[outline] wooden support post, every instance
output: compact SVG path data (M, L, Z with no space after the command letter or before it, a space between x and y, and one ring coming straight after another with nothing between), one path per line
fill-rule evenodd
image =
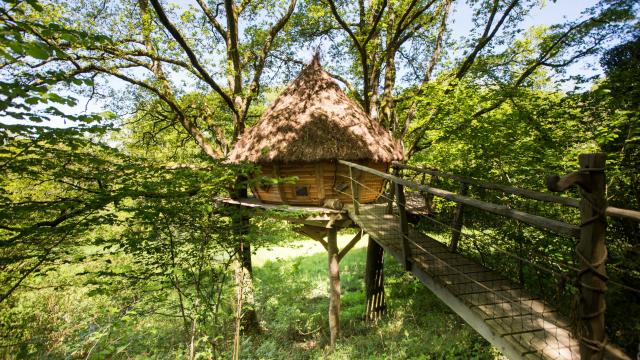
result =
M463 220L464 204L458 202L456 208L452 222L452 227L451 242L449 248L450 252L457 252L458 241L461 237L461 232L463 224ZM468 186L465 182L460 182L459 194L463 196L467 196Z
M580 351L582 359L602 359L606 352L612 351L610 346L606 345L605 322L605 313L606 305L604 295L607 288L606 282L608 279L605 266L607 255L605 242L606 228L606 186L604 169L607 155L603 153L594 154L583 154L579 156L580 171L566 175L563 177L553 176L548 179L548 188L552 191L564 191L573 185L579 185L581 195L580 208L581 218L579 243L576 248L576 256L580 269L577 276L579 289L578 300L578 309L579 321L577 334L580 341Z
M250 242L248 236L250 229L250 217L242 207L238 207L231 217L232 227L232 231L238 240L236 247L238 257L235 272L238 311L244 312L243 316L238 318L242 323L236 324L236 329L239 333L241 327L245 333L259 333L261 330L256 311L254 295L252 263ZM235 179L234 190L232 197L237 200L245 198L249 195L246 185L247 178L240 176Z
M340 294L341 292L340 285L339 262L339 253L337 243L337 227L332 227L328 229L328 237L327 241L328 245L328 264L330 283L329 296L330 294L329 315L330 341L330 346L333 350L335 347L339 333Z
M359 192L359 185L355 177L357 173L352 167L349 167L349 173L351 182L352 198L354 210L355 214L358 215L360 214L359 209L359 203L360 199Z
M604 169L606 157L605 153L579 155L580 173L588 175L588 183L581 187L582 198L580 203L581 221L581 234L579 243L576 248L577 259L580 266L579 278L580 290L579 310L583 329L581 345L581 359L598 359L602 358L606 341L605 326L605 301L604 294L607 288L606 282L607 278L605 265L607 254L605 243L606 225L606 217L605 213L607 205L605 196L606 186Z
M406 203L404 191L402 185L398 183L394 183L395 185L397 204L399 214L400 226L400 232L402 239L402 245L403 255L405 270L409 271L411 270L410 255L411 257L409 242L408 238L409 232L408 222L406 212Z
M430 215L434 213L433 205L433 201L434 195L430 193L426 192L423 192L423 196L424 198L427 215ZM429 186L434 187L437 185L438 180L438 176L432 175L429 184ZM426 185L423 180L421 184L422 185Z
M367 251L366 267L365 272L366 306L365 321L375 321L381 318L386 309L384 293L384 275L383 271L384 255L384 250L378 243L369 236Z

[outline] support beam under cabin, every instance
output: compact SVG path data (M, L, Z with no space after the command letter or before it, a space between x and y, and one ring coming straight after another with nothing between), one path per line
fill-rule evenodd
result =
M339 214L334 214L323 221L311 220L314 218L308 218L303 221L303 225L293 230L296 232L309 237L321 243L327 251L328 257L329 289L329 310L328 314L329 318L330 340L329 344L331 349L335 348L340 331L340 314L341 292L340 274L339 263L361 238L363 234L361 230L340 250L338 246L337 237L338 230L346 227L351 224L350 220L344 218ZM310 221L313 225L309 224Z
M369 236L367 251L365 274L366 308L365 319L368 321L377 321L384 313L386 309L384 291L384 275L383 271L384 259L384 249L374 239Z
M339 324L340 304L340 298L341 290L339 268L339 252L337 244L337 227L331 227L327 230L328 234L327 240L328 246L328 264L330 283L329 298L330 296L329 313L330 342L330 346L332 349L335 347L339 333L340 328Z

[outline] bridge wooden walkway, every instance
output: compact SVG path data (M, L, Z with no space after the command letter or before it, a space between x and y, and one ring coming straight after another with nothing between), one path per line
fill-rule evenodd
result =
M551 306L529 294L524 290L503 276L494 272L459 254L451 252L444 244L410 228L408 237L410 246L410 271L444 302L471 325L478 332L502 351L508 357L514 359L580 359L579 341L571 334L569 323ZM361 205L357 215L352 206L348 208L350 218L388 252L400 261L404 261L402 245L404 236L400 231L399 217L386 213L386 205L382 204Z

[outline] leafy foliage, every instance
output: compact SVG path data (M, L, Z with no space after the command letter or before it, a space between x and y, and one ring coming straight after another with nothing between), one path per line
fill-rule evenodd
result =
M232 350L234 307L232 262L247 239L255 248L290 238L283 223L256 217L246 230L242 212L215 206L215 199L247 186L246 177L258 171L251 165L232 166L224 163L225 156L246 127L263 111L272 94L305 63L304 52L315 45L324 53L323 64L365 111L405 143L409 161L464 175L543 191L543 175L574 170L576 154L604 150L608 155L608 197L611 205L640 209L640 111L637 9L632 0L602 0L574 20L522 30L521 23L541 2L500 0L467 1L474 26L464 39L452 39L452 1L253 1L217 3L203 0L184 7L157 0L111 1L6 0L0 5L0 117L18 125L0 124L0 348L4 357L228 357ZM376 328L362 325L362 284L354 274L362 273L363 260L348 256L344 266L344 316L349 343L341 343L332 357L426 357L493 356L491 349L442 306L393 266L389 268L391 316ZM243 355L260 358L324 356L320 345L325 339L324 258L313 257L264 265L257 273L257 307L264 316L264 337L243 337ZM485 240L461 244L462 250L571 311L567 297L557 290L571 273L561 266L573 263L571 242L470 210L465 223ZM616 220L609 225L609 275L617 282L640 288L640 228L636 222ZM612 340L635 351L640 328L627 320L639 312L637 294L612 287L607 302L627 311L607 314ZM500 194L472 191L472 196L566 221L576 221L578 214ZM572 64L602 55L603 79L594 79L567 70ZM507 261L494 246L567 275L546 277L523 261ZM447 222L454 206L438 199L434 218ZM105 111L77 110L85 102L102 101ZM427 307L442 313L418 318L416 309ZM425 224L425 229L446 242L446 232ZM425 355L422 347L427 341L438 351ZM66 128L48 127L50 121L65 121ZM393 339L393 344L375 335L383 332ZM456 184L440 183L441 187L457 190ZM461 333L462 340L445 337ZM274 179L256 178L268 184Z

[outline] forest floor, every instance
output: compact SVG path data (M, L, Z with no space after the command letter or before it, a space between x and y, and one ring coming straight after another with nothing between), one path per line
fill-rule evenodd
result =
M243 335L240 359L495 359L501 357L497 351L425 287L411 276L391 257L385 257L385 276L387 315L374 325L363 322L365 303L363 278L368 238L364 238L345 256L340 265L342 287L341 336L334 352L328 352L328 285L326 252L320 244L312 240L302 240L288 231L283 242L269 248L262 248L253 256L256 304L262 332L255 335ZM92 273L106 269L115 273L125 273L136 267L136 260L130 255L106 252L101 248L91 246L80 249L88 259L76 264L61 264L56 270L34 277L29 283L29 292L19 292L0 313L0 327L3 333L21 341L17 346L0 347L0 359L44 358L57 359L76 358L99 359L184 359L186 352L181 325L170 312L175 310L175 293L171 288L159 289L152 280L147 285L131 286L120 275L94 279ZM216 354L197 354L196 359L230 358L230 347ZM339 236L339 248L343 247L354 235L345 233ZM230 281L226 302L233 298L233 285ZM231 322L231 309L226 306L223 311Z
M341 305L341 334L339 342L334 352L328 352L328 289L326 252L319 243L312 240L297 240L282 246L259 250L254 256L256 296L263 332L253 337L245 337L242 358L263 359L493 359L502 357L495 349L417 280L404 271L390 255L385 257L385 286L388 312L384 318L375 324L368 324L363 321L365 307L364 284L364 272L367 240L365 236L340 263L342 292ZM345 246L353 234L340 234L339 247Z

